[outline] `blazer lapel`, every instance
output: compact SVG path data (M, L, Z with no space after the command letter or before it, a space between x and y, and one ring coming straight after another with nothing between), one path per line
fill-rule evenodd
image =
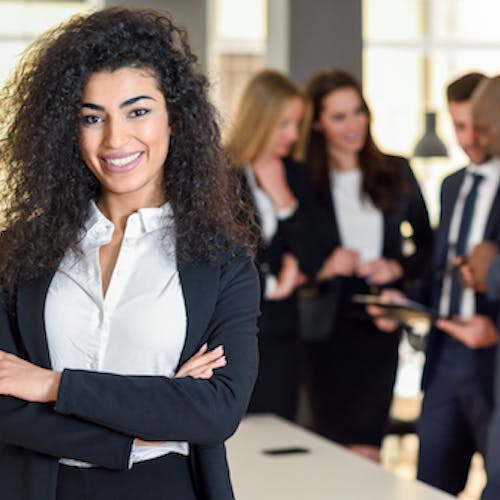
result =
M186 338L179 365L183 363L193 355L205 339L202 338L205 332L210 320L217 301L217 292L219 284L219 265L216 263L211 264L191 263L180 267L179 272L181 284L183 291L186 309L187 319L187 327Z
M325 202L323 212L326 218L325 226L329 232L325 235L328 239L328 242L330 247L341 245L340 233L338 228L337 217L334 204L332 197L331 191L328 185L328 196L324 197Z
M465 170L463 170L454 178L455 182L451 183L446 193L443 193L443 197L441 209L442 213L440 218L439 229L436 237L434 259L433 267L434 271L442 271L446 265L446 261L448 252L448 242L450 226L452 217L460 189L462 185L465 173Z
M500 233L500 186L497 190L488 218L484 234L484 239L489 240L496 241L498 244L498 240Z
M54 273L50 273L20 285L17 294L17 319L21 336L31 362L40 366L47 368L51 367L45 328L44 315L45 302L48 289Z

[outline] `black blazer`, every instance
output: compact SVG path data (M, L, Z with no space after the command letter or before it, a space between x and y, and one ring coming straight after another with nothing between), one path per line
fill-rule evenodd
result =
M401 198L399 208L391 212L383 212L383 241L382 256L389 259L395 259L402 265L405 275L411 274L416 277L415 269L419 270L428 266L432 249L433 233L431 228L425 203L418 184L407 160L401 157L389 156L389 161L393 162L404 171L408 187L408 193ZM328 188L329 196L324 197L325 203L322 207L320 229L321 227L323 245L322 250L324 260L337 246L342 246L334 204L329 187ZM406 220L411 224L414 231L413 240L417 251L411 257L405 257L402 252L402 238L399 225ZM337 294L341 294L343 277L333 278L326 286L333 291Z
M262 282L268 274L277 275L281 267L281 263L284 253L290 252L298 259L301 270L308 276L314 276L319 269L322 261L319 236L315 226L313 190L306 166L287 158L284 162L287 182L298 203L298 207L294 214L286 219L278 221L277 231L271 240L267 243L262 242L257 253L256 262ZM267 336L298 335L298 322L297 298L295 293L286 299L277 301L262 300L262 313L259 324L259 335ZM250 190L246 182L246 178L242 176L244 198L254 207L257 223L259 219Z
M260 297L257 274L251 260L244 258L224 258L212 264L193 264L184 266L179 271L188 317L187 335L179 364L192 356L205 341L211 348L223 344L229 365L218 370L210 380L187 378L171 379L160 377L125 376L77 370L64 370L56 405L32 403L5 396L0 397L0 482L3 500L55 500L59 457L68 457L86 461L111 469L126 469L133 438L158 441L174 440L190 442L190 458L196 485L200 498L215 500L229 500L233 498L223 442L235 431L246 409L257 372L256 322ZM44 325L44 305L52 274L18 286L14 318L8 317L5 306L0 309L0 349L21 355L39 366L51 368Z
M464 180L466 169L463 168L447 177L443 182L441 192L441 211L439 225L436 232L431 271L427 278L425 288L420 300L430 306L438 312L443 279L443 272L447 266L448 238L451 221L460 189ZM426 352L426 362L423 377L423 388L427 387L432 375L435 365L435 360L442 345L443 333L433 327L429 335ZM483 239L493 241L500 245L500 187L495 196L487 221ZM476 293L476 306L478 314L490 316L496 322L500 302L492 300L482 293ZM476 355L491 358L495 348L476 349Z

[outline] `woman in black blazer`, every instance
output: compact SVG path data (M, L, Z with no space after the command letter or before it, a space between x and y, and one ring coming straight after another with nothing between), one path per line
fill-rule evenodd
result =
M354 294L376 293L380 287L401 283L405 279L416 277L427 262L431 250L432 234L425 205L421 193L406 159L385 155L379 150L370 134L370 114L358 83L350 74L339 70L319 72L311 78L306 87L306 93L311 100L313 108L312 123L306 147L306 161L311 171L320 209L319 224L322 233L324 262L316 278L323 291L332 295L331 311L336 312L330 337L307 345L307 371L315 428L322 434L376 460L387 420L397 366L399 335L388 335L378 330L364 313L363 306L351 302ZM411 256L403 256L400 226L405 220L412 225L415 250Z
M259 326L259 347L260 357L259 374L249 408L252 413L274 413L291 420L295 418L298 396L299 372L299 344L296 288L309 276L317 271L321 262L315 233L312 226L312 191L306 168L289 157L299 137L299 130L304 111L304 98L300 91L285 75L273 70L264 70L254 76L245 89L227 145L232 163L239 174L243 187L242 197L253 204L261 232L261 241L256 260L261 279L263 296Z
M257 273L252 263L251 216L240 202L222 152L214 111L207 99L207 79L198 72L184 32L175 26L169 15L150 10L109 9L73 18L40 38L30 48L2 95L2 224L5 229L0 238L0 278L4 297L0 309L0 481L3 500L198 499L233 499L223 441L233 433L246 409L257 371L256 325L260 299Z

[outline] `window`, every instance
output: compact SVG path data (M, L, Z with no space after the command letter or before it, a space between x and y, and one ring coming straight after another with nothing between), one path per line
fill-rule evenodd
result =
M457 168L466 164L467 159L457 145L446 109L445 88L448 82L460 74L474 70L490 75L500 72L500 34L497 21L500 15L500 3L487 0L372 0L363 0L364 52L363 56L365 92L374 115L373 129L375 137L384 150L410 156L416 141L423 134L424 114L425 109L437 111L437 133L448 147L449 158L439 161L412 161L415 173L421 182L434 223L437 221L439 184L443 177Z

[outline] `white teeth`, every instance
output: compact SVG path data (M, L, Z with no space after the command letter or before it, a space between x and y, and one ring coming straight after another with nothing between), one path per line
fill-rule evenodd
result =
M106 162L114 166L116 166L120 167L128 164L134 161L139 157L141 153L137 152L129 156L120 158L111 159L109 158L105 159Z

